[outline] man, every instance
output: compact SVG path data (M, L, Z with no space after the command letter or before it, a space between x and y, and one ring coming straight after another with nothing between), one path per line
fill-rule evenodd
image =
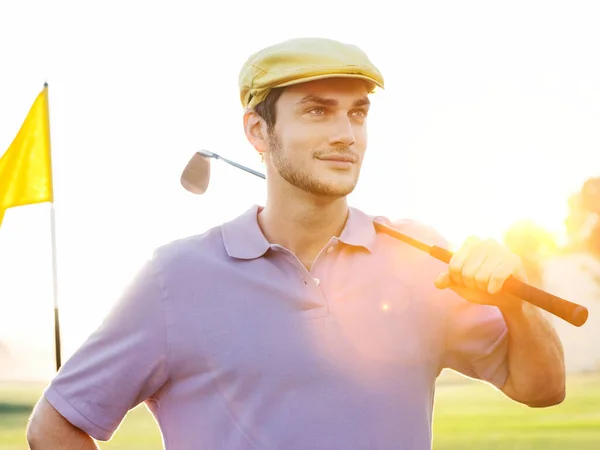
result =
M366 131L370 92L384 84L380 72L358 47L324 39L294 39L269 47L251 56L240 72L240 89L246 136L266 164L268 197L264 207L254 206L239 217L201 235L174 242L158 249L98 331L68 360L36 406L27 431L31 448L96 448L93 439L109 440L128 410L144 401L157 419L166 449L329 449L430 449L434 383L444 366L491 383L512 399L534 407L554 405L564 400L565 388L562 348L554 332L534 307L498 292L509 275L523 279L523 267L517 257L495 243L470 238L447 266L403 243L375 231L371 216L348 206L346 196L355 188L367 144ZM413 221L401 221L394 225L411 235L442 245L440 236Z

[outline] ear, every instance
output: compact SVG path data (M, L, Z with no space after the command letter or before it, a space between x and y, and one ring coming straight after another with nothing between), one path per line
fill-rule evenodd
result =
M243 118L244 124L244 130L247 138L250 143L260 154L264 154L268 150L267 131L267 126L263 118L256 113L252 108L245 111Z

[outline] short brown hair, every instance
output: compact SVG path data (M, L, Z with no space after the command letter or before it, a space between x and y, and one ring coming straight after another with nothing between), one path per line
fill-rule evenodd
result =
M270 91L265 100L261 102L254 107L255 112L266 121L268 131L271 132L275 126L276 120L276 105L277 101L283 92L284 88L275 88Z

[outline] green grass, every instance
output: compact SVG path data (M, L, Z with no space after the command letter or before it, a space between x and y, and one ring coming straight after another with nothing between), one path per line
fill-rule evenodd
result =
M600 449L600 375L569 377L567 398L560 406L535 410L513 402L491 387L475 381L462 379L456 383L453 376L438 384L435 408L434 427L434 450L478 449L491 450L555 450L572 449L583 450ZM37 384L0 384L0 450L20 450L27 449L24 436L26 422L32 408L44 387ZM126 450L162 450L161 439L155 421L143 405L130 412L110 442L100 444L101 449Z
M45 386L40 384L22 383L0 383L0 450L28 450L25 438L25 430L27 421L32 409L42 392ZM154 419L144 405L140 405L129 413L109 443L100 443L101 449L124 450L162 450L161 436Z
M471 381L467 384L445 385L438 387L436 400L434 422L434 449L452 450L465 449L506 450L556 450L572 449L583 450L600 449L600 375L570 377L567 382L567 398L562 404L549 408L530 408L508 399L500 392L481 383Z

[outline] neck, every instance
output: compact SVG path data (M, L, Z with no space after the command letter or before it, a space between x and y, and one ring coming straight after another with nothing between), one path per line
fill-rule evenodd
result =
M311 265L321 249L325 246L332 236L339 236L343 229L348 215L348 207L346 197L331 199L320 198L294 187L290 187L295 191L268 195L265 207L259 212L258 221L265 236L270 243L281 245L295 254L309 270Z

